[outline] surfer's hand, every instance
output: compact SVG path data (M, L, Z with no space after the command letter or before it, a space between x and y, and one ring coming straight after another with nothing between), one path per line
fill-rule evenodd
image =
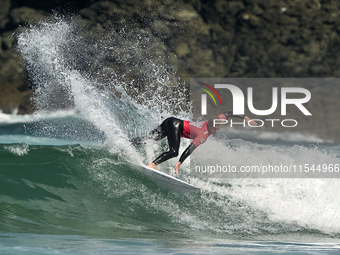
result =
M181 164L181 162L177 162L176 166L175 167L176 174L178 175L178 171Z
M252 125L253 126L257 126L257 123L249 118L250 117L245 116L244 118L248 124Z

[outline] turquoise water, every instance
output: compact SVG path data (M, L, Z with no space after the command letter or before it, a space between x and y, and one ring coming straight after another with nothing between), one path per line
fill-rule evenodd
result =
M188 160L181 166L179 178L201 188L200 192L190 194L171 192L161 188L135 169L137 164L150 162L167 148L166 141L159 142L149 141L146 146L135 148L127 141L134 136L146 134L166 117L173 116L189 120L190 105L185 87L172 69L161 60L156 60L144 53L145 47L160 48L157 42L148 42L148 32L128 28L125 32L109 31L101 37L84 39L81 34L84 28L73 19L55 17L18 36L18 49L26 62L26 69L35 87L33 102L38 109L34 114L24 116L0 114L0 254L232 254L339 254L340 214L339 179L296 179L292 178L260 179L195 178L190 175ZM202 148L222 148L212 156L238 164L246 159L250 162L301 164L339 164L340 145L308 134L256 132L225 129L217 138L209 139ZM134 80L124 79L125 61L137 64L134 73L139 73L146 89L140 88ZM105 64L107 56L120 61L123 71L108 70ZM173 175L176 158L161 165L161 170ZM183 139L180 153L188 146L189 141ZM192 160L196 159L198 153L193 153Z
M194 193L177 193L163 189L135 170L136 166L99 139L97 143L90 141L78 141L59 138L38 137L26 134L8 134L8 124L2 123L0 139L0 191L1 196L0 209L0 250L1 254L187 254L338 254L340 249L339 240L339 180L329 179L198 179L191 177L187 170L182 169L180 178L200 187L202 192ZM338 163L340 151L337 144L322 144L315 148L312 143L304 142L304 145L298 145L300 155L295 155L291 160L297 160L318 154L320 163L330 159ZM265 150L275 156L279 151L288 156L297 150L297 145L257 141L251 142L238 138L228 140L229 145L241 149L248 148L250 142L258 153ZM171 163L162 166L163 170L171 174ZM70 115L64 119L58 119L59 123L70 121ZM240 136L249 137L250 133L236 134ZM31 124L19 122L16 127ZM210 142L220 143L219 139ZM158 149L163 150L162 143ZM145 154L142 150L136 153ZM17 143L20 138L23 142ZM152 146L158 145L152 142Z

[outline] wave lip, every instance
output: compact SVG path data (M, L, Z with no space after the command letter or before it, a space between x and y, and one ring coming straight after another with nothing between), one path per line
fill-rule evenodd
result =
M73 140L69 140L56 138L42 137L32 136L26 135L22 135L18 134L20 135L0 135L0 144L17 144L36 145L57 146L73 145L77 145L96 146L101 145L101 143L91 141Z
M14 113L15 114L5 114L1 112L0 113L0 126L4 125L20 123L26 123L34 121L34 117L31 115L18 115Z

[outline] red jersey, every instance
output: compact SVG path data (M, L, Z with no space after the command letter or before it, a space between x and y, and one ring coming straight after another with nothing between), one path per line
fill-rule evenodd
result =
M208 130L208 121L202 122L191 122L183 120L184 124L183 131L181 137L187 138L189 139L193 139L192 143L197 147L201 144L204 143L211 134Z

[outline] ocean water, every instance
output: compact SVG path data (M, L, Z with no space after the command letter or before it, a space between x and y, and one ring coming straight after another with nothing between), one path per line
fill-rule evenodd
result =
M340 183L338 179L295 179L291 178L263 179L237 179L195 178L190 175L187 161L181 168L179 177L201 188L198 193L177 193L162 189L145 176L135 170L139 163L148 163L166 148L166 141L159 142L149 141L145 147L133 148L127 140L138 135L146 134L169 115L189 119L188 109L173 102L186 102L185 86L180 87L181 81L166 64L160 64L150 56L143 58L146 86L154 92L138 91L138 86L111 70L111 76L105 73L105 54L114 57L118 54L131 62L141 62L140 49L147 47L148 32L139 33L136 37L136 31L120 33L111 31L102 38L96 38L96 47L89 41L82 40L82 27L73 19L55 18L30 29L18 36L18 47L27 64L26 68L35 86L34 103L38 109L34 114L24 116L0 114L0 254L281 254L340 254L340 248ZM294 163L311 162L315 164L329 163L340 164L340 145L332 141L325 141L313 135L290 133L273 133L232 130L224 130L219 139L209 139L209 143L218 146L224 146L228 158L235 162L241 162L246 155L251 161L259 157L265 161ZM160 170L172 174L176 159L163 163ZM189 141L183 140L180 153L187 147ZM96 61L91 65L84 64L94 56ZM129 64L119 59L121 67ZM157 47L157 41L151 47Z
M57 112L55 117L0 115L0 191L0 254L132 254L136 253L155 254L338 254L340 249L339 240L340 227L339 222L339 181L335 179L223 179L213 178L205 179L193 178L185 167L181 169L180 178L200 187L201 191L197 193L177 193L163 189L135 170L138 161L114 149L112 143L106 143L101 131L93 132L92 137L75 139L74 135L82 132L75 130L66 137L61 133L52 137L28 134L29 130L50 124L55 128L57 123L65 128L71 123L78 123L78 129L88 125L88 129L95 128L86 121L81 125L78 114L73 111ZM280 134L272 134L272 139L249 141L250 132L236 132L237 138L230 138L227 142L238 144L239 150L249 148L250 142L253 146L254 153L265 150L275 158L279 152L293 162L303 159L324 162L330 158L339 164L340 146L334 143L306 142L314 137L307 137L299 144L276 141ZM163 143L150 142L150 146L156 148L153 155L142 150L134 152L146 163L164 148ZM162 166L162 170L172 174L171 166L176 162L172 161ZM229 155L242 161L244 154ZM283 134L282 138L286 138L289 134ZM212 143L221 141L212 139Z

